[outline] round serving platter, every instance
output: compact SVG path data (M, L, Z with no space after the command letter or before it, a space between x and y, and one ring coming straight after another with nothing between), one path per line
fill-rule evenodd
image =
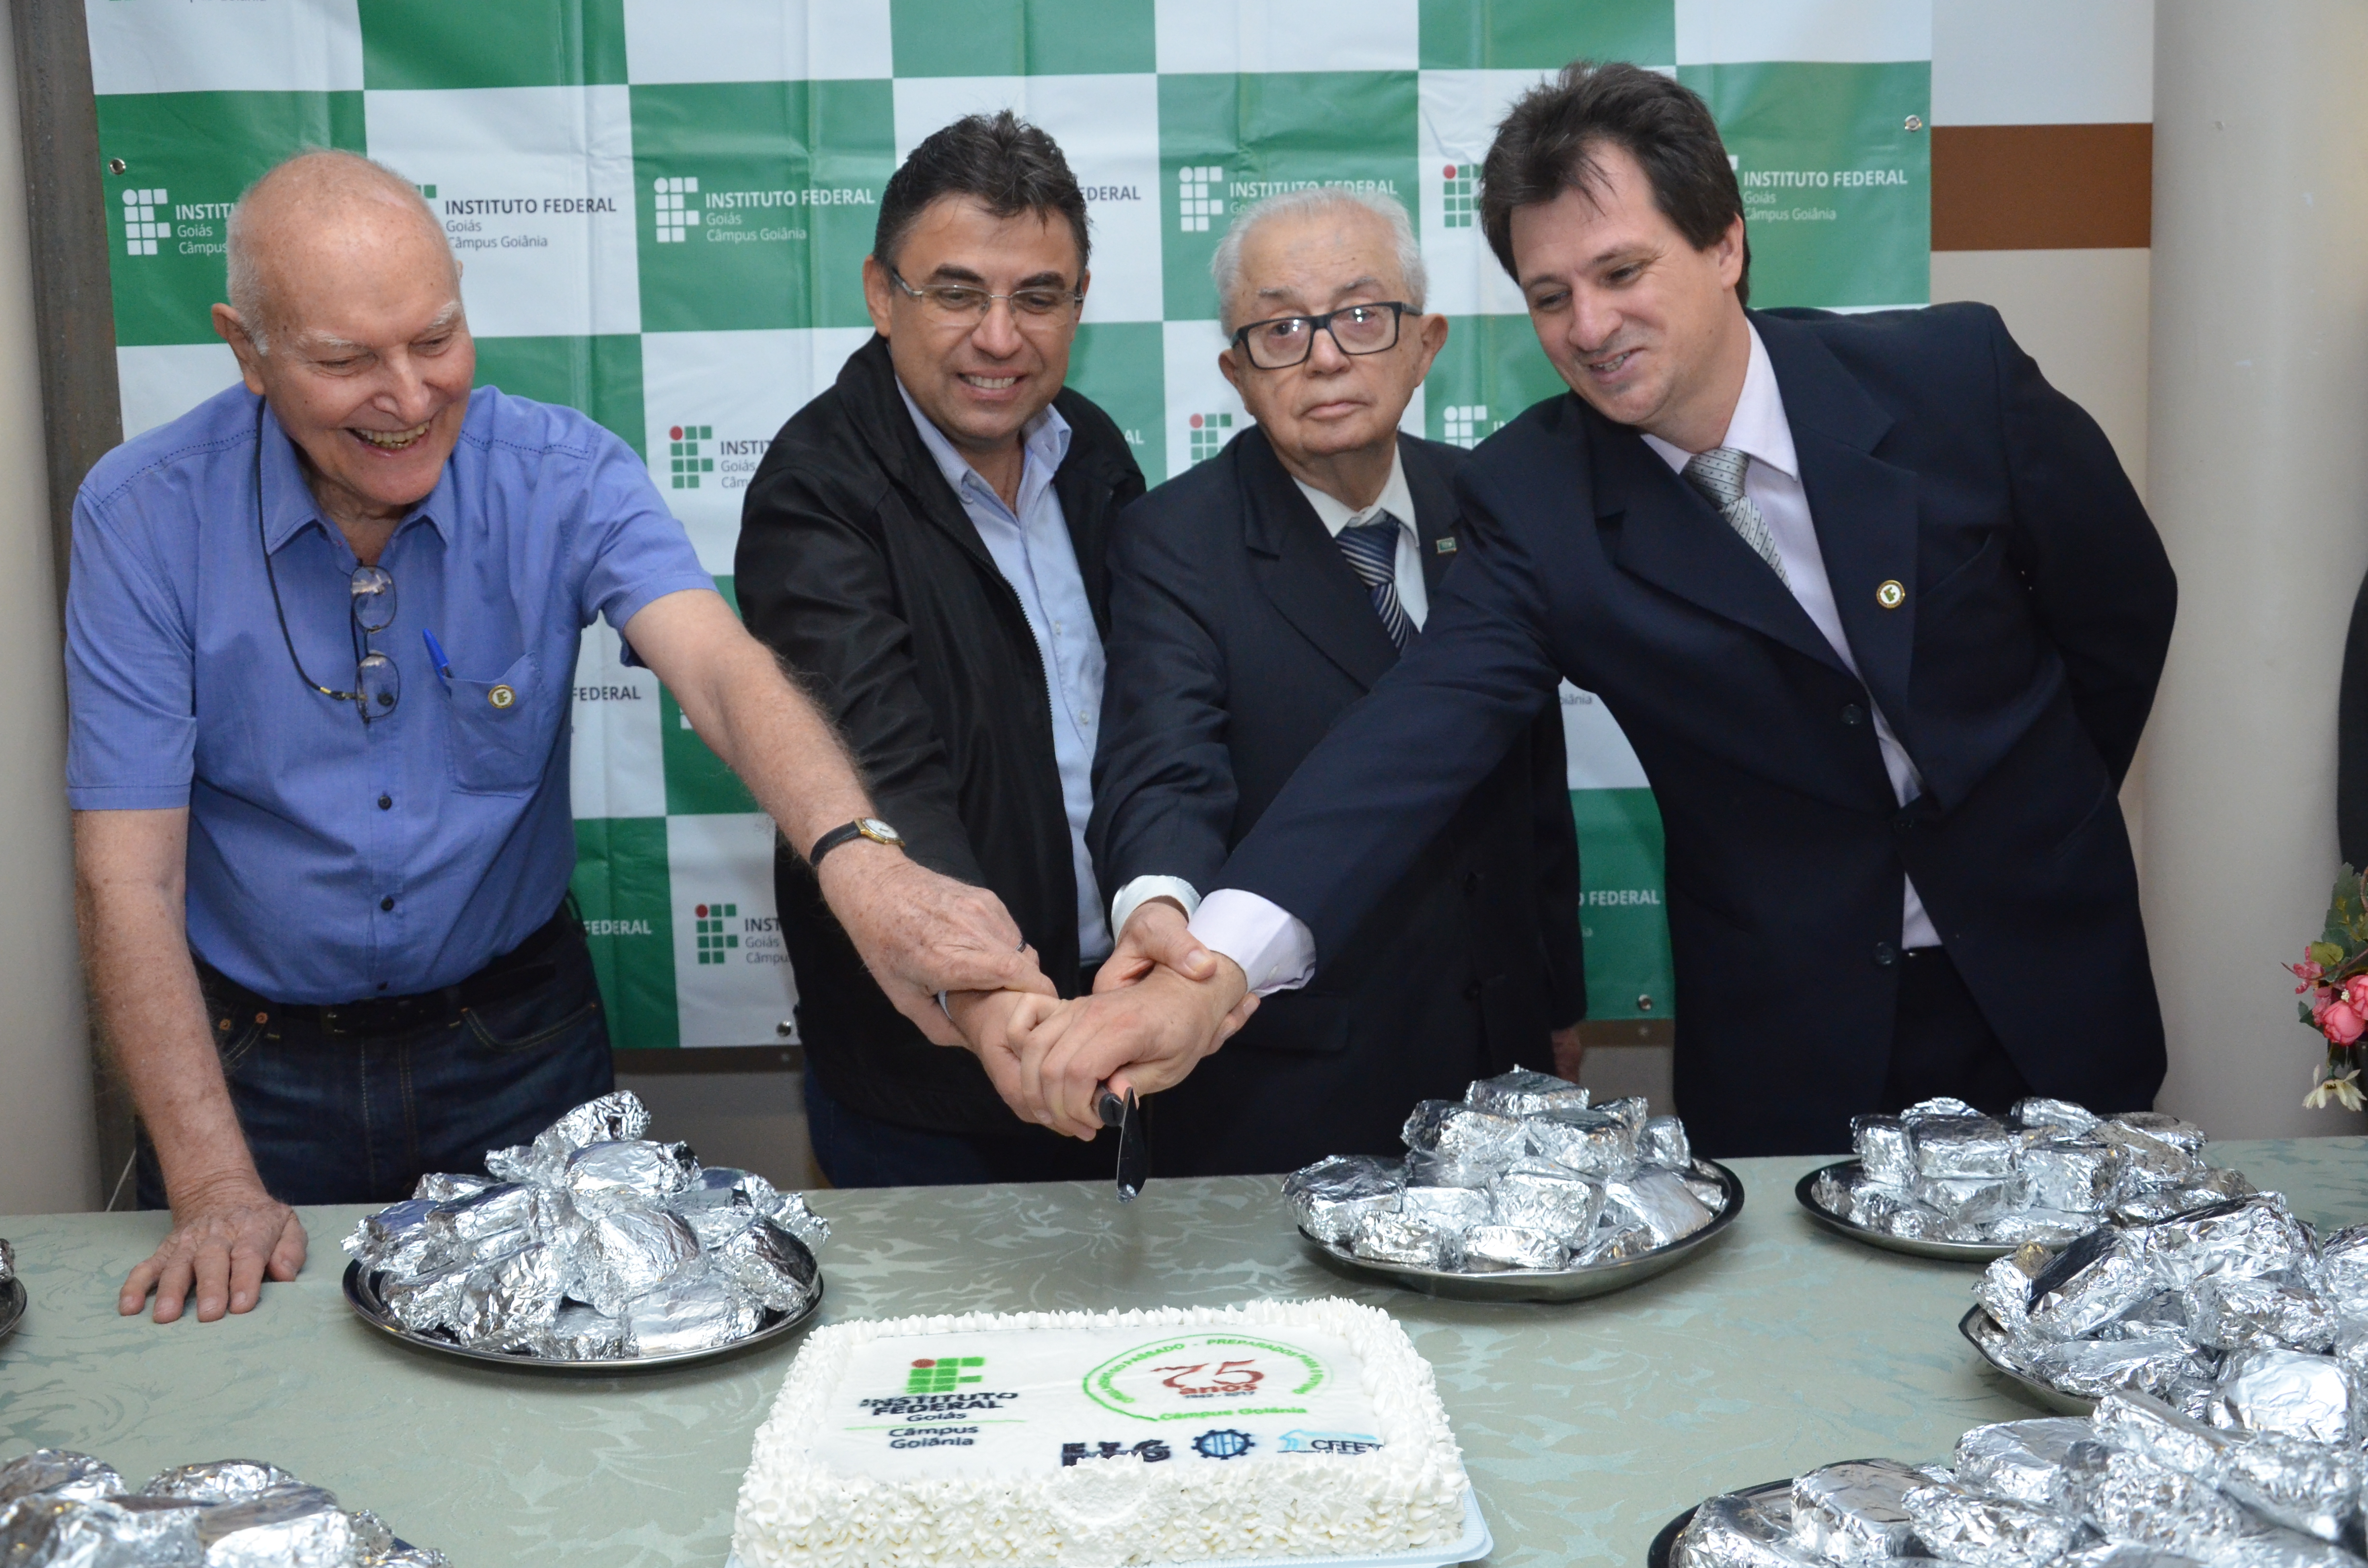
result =
M1463 1273L1387 1263L1358 1256L1345 1246L1322 1241L1302 1229L1302 1238L1326 1260L1347 1270L1437 1297L1477 1301L1574 1301L1625 1289L1677 1267L1724 1233L1743 1210L1744 1187L1732 1171L1715 1162L1697 1159L1693 1168L1720 1181L1725 1200L1719 1212L1701 1230L1639 1256L1589 1267L1552 1271L1510 1270L1489 1273Z
M1958 1242L1895 1236L1862 1226L1839 1216L1817 1203L1812 1194L1819 1177L1857 1169L1861 1163L1856 1158L1831 1163L1802 1176L1795 1187L1795 1199L1810 1219L1822 1227L1866 1245L1915 1256L1958 1262L1987 1262L2013 1252L2019 1244Z
M722 1346L643 1357L603 1358L549 1358L470 1347L404 1327L392 1319L377 1291L378 1273L365 1273L359 1261L349 1263L343 1279L344 1297L358 1317L368 1325L409 1346L448 1357L523 1371L607 1375L651 1369L679 1367L746 1352L787 1336L810 1323L822 1301L824 1280L817 1272L814 1297L796 1312L767 1312L756 1331Z
M0 1281L0 1339L6 1339L18 1325L26 1312L28 1301L28 1293L22 1280L13 1278Z
M1685 1510L1668 1522L1654 1538L1647 1550L1647 1568L1668 1568L1676 1541L1700 1508L1698 1505ZM1780 1491L1790 1491L1793 1479L1789 1478L1746 1488L1733 1494L1751 1498Z
M1975 1303L1959 1322L1959 1331L1992 1370L2044 1406L2063 1415L2085 1416L2094 1413L2096 1400L2062 1391L2008 1364L1999 1353L2008 1337L1985 1307Z

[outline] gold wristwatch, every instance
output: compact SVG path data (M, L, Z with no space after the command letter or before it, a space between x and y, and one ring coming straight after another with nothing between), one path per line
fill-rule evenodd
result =
M859 837L889 846L903 847L905 841L894 827L882 820L873 817L862 817L832 829L816 841L808 857L810 867L818 868L821 858L834 849Z

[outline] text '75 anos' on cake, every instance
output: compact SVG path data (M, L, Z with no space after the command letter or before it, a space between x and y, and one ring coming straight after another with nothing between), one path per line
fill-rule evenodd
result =
M734 1549L743 1568L917 1568L968 1563L1079 1568L1221 1559L1379 1555L1455 1542L1463 1528L1465 1478L1429 1367L1386 1312L1340 1300L1098 1313L970 1314L842 1324L817 1329L802 1347L756 1445L738 1500Z

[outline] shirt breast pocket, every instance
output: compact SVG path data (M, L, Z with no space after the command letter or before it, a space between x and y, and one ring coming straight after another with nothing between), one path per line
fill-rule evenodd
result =
M531 653L521 656L495 680L474 680L451 676L448 758L456 787L466 794L529 794L541 784L553 741L544 712L549 705L540 686L537 659Z

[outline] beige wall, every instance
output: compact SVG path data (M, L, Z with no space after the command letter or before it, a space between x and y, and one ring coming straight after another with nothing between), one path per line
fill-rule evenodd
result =
M95 1208L99 1199L90 1074L72 915L67 819L63 794L63 698L54 561L51 542L16 77L5 12L0 12L0 665L8 675L0 684L0 865L9 869L0 913L0 1215Z

